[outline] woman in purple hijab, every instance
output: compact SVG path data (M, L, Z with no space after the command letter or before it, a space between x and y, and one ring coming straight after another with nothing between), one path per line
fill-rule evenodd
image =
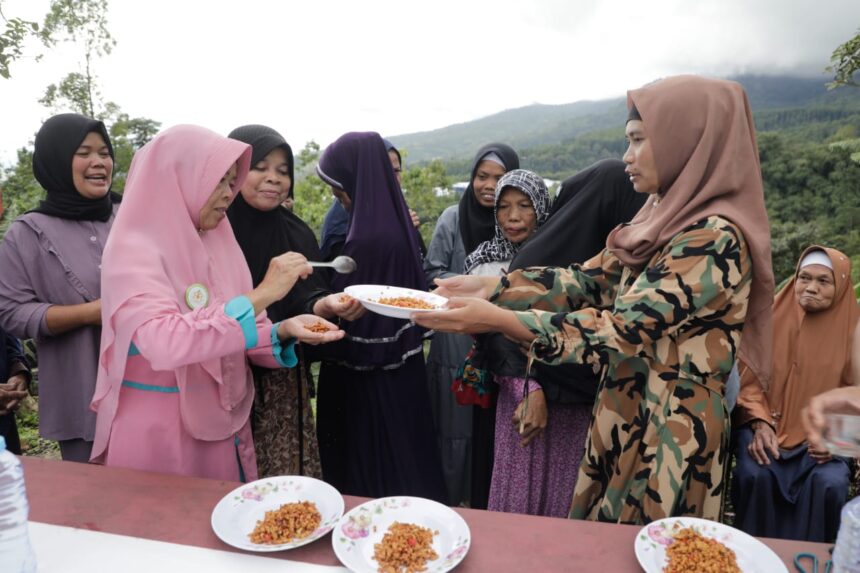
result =
M368 313L356 321L341 324L347 334L320 368L318 399L318 438L324 479L346 494L374 497L413 495L443 501L447 498L433 427L423 353L424 330L411 322ZM426 290L417 237L382 138L376 133L347 133L326 148L316 169L320 177L332 187L332 192L350 214L347 237L339 253L353 258L358 265L354 273L335 276L332 287L339 291L354 284L380 284Z

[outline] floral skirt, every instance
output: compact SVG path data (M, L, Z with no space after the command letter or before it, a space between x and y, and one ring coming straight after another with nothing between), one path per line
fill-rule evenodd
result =
M309 396L310 375L300 362L298 367L273 370L255 370L254 377L256 392L252 417L252 426L259 474L260 478L281 475L302 475L317 478L322 476L314 419Z

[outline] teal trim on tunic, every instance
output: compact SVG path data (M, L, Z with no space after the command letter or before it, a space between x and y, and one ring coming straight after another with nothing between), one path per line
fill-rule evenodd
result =
M254 348L258 342L258 335L257 331L253 305L247 296L242 295L234 298L225 304L225 314L238 321L242 329L245 340L245 348L248 349Z
M122 386L123 386L139 390L164 393L179 393L179 388L175 386L161 386L141 383L128 380L122 380Z
M295 351L296 338L290 338L281 343L277 333L279 323L272 326L271 337L272 349L275 360L283 367L290 368L297 366L297 357Z
M179 388L175 386L163 386L147 384L123 379L122 386L139 390L164 393L179 393ZM133 342L129 346L128 357L136 356L141 354L139 350Z

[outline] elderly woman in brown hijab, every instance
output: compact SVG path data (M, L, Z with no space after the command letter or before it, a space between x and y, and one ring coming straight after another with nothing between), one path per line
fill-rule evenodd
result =
M768 227L753 123L746 94L738 83L690 76L668 78L628 93L626 170L636 190L650 198L630 223L614 228L607 240L606 249L582 265L522 269L501 278L459 277L437 281L443 294L450 295L449 310L417 315L414 320L430 328L463 332L499 331L523 344L530 359L550 364L587 363L603 371L570 512L570 517L626 523L645 523L668 516L720 517L724 467L728 454L728 416L723 395L726 379L738 352L765 381L770 377L770 314L773 290ZM525 398L513 418L525 439L542 430Z
M851 376L851 340L860 311L851 286L851 264L847 256L834 249L812 246L802 255L795 275L776 298L774 305L773 378L769 385L763 385L756 375L741 362L741 388L734 416L739 429L736 433L736 464L732 486L732 497L737 515L735 524L752 535L824 542L833 542L838 529L841 509L847 499L850 476L848 460L830 456L827 452L807 444L801 412L816 394L860 382Z

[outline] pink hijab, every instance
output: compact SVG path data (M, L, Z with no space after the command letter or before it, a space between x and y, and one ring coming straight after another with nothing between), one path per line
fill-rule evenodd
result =
M103 253L102 286L102 333L97 384L91 407L99 413L93 455L94 460L104 452L116 410L128 353L134 333L142 324L158 316L191 312L185 302L186 288L193 283L202 283L210 290L210 306L222 304L234 297L252 290L252 282L244 256L226 219L213 230L198 232L199 212L231 165L238 161L237 179L233 188L234 193L240 188L248 172L251 153L250 146L197 126L181 125L165 130L135 154L129 173L122 204ZM180 406L183 424L192 437L203 440L222 440L235 433L247 421L253 399L253 388L248 379L244 351L227 356L181 367L175 371L180 394ZM124 313L122 322L116 320L117 310L136 296L147 303L132 314Z

